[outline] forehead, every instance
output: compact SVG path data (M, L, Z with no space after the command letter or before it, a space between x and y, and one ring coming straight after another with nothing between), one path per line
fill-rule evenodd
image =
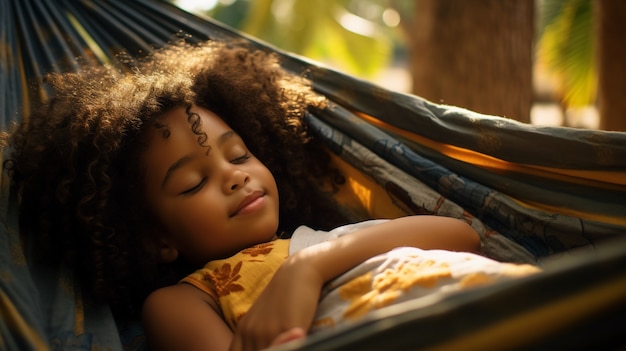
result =
M154 117L147 132L150 138L159 135L167 139L174 134L181 136L189 134L194 134L197 136L203 135L207 137L219 135L231 129L221 118L211 111L204 108L194 106L188 110L184 107L177 107L167 111ZM203 141L199 138L198 141Z
M145 148L141 153L139 164L143 169L146 186L155 188L167 173L169 169L184 159L209 155L213 147L219 146L220 140L224 139L226 135L232 134L232 129L220 118L209 110L195 107L188 110L184 107L178 107L156 116L149 124L143 136Z

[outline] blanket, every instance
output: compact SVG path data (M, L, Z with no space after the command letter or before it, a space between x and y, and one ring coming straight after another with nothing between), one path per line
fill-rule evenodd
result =
M472 253L441 250L424 250L412 247L401 247L376 256L360 264L326 284L316 313L311 332L316 333L324 330L347 326L372 312L385 307L411 300L420 302L424 307L433 304L451 294L509 279L517 278L540 272L538 267L528 264L503 263ZM385 220L374 220L343 226L327 232L314 230L303 225L294 232L290 245L290 255L306 247L352 233L364 227L379 224ZM415 235L419 235L418 227Z

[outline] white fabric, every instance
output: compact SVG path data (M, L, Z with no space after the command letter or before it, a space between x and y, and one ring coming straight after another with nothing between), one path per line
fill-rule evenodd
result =
M309 246L331 240L367 227L386 222L387 220L382 219L380 220L370 220L342 226L336 228L328 232L319 230L315 230L306 226L301 226L296 229L292 235L289 251L289 256Z
M311 332L315 332L355 321L368 314L381 308L409 300L423 299L424 304L435 303L447 294L505 279L509 279L539 272L535 266L499 262L476 254L441 250L423 250L411 247L401 247L371 258L328 283L324 287ZM360 229L385 222L385 220L372 220L339 227L328 232L314 230L305 226L298 227L292 237L289 251L290 255L306 247L337 238L354 232Z

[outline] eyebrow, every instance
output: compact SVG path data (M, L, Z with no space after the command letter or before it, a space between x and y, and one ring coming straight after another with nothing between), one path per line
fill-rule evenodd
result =
M239 135L235 132L236 131L231 130L227 131L218 137L217 142L216 142L218 146L221 146L232 137L238 136Z
M182 157L169 166L166 172L162 182L161 187L163 189L173 173L177 170L181 168L190 161L194 158L190 155L187 155ZM225 143L230 139L239 135L233 130L229 130L222 134L218 137L216 143L218 147L222 146Z

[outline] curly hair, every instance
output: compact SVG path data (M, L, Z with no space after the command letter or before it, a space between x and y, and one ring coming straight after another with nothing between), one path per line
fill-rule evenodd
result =
M324 99L313 92L307 80L283 71L274 55L249 49L237 44L208 42L197 45L178 43L156 51L146 59L134 62L131 70L123 72L107 66L86 67L75 73L49 75L46 79L56 94L39 107L4 140L13 150L4 167L10 170L12 190L18 193L20 230L37 243L43 260L63 260L74 269L86 293L97 302L111 304L117 316L123 318L135 316L144 297L152 290L180 279L190 268L183 262L167 265L158 262L155 248L150 244L149 217L142 200L141 185L144 172L139 161L146 146L140 138L144 129L156 127L154 117L174 107L198 105L213 111L221 117L243 138L250 149L270 170L276 179L280 195L279 232L291 233L298 225L304 224L321 229L327 229L353 220L349 212L336 203L325 185L341 183L342 177L330 164L330 157L319 141L308 134L303 118L308 109L324 108ZM201 126L188 111L190 128L203 139Z

